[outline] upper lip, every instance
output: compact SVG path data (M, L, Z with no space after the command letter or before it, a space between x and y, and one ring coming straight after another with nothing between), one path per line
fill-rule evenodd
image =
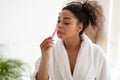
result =
M64 33L60 30L56 31L62 33Z

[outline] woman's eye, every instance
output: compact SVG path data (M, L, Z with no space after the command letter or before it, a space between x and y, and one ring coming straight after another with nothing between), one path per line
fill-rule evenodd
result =
M69 25L71 23L67 22L62 22L62 24ZM58 20L57 23L60 23L62 21Z
M64 23L65 25L69 25L71 23L65 22Z

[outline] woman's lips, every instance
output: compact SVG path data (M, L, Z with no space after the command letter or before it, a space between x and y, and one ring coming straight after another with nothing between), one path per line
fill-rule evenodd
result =
M64 34L62 31L58 30L57 33L60 34Z

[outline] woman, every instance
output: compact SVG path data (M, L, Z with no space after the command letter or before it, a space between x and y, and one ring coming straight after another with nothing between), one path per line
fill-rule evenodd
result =
M84 34L84 32L89 25L96 26L97 24L97 14L99 14L95 8L88 2L83 3L79 2L70 2L64 7L63 8L58 17L57 28L57 34L60 39L54 46L52 37L47 38L40 44L41 52L42 56L36 66L36 80L109 80L109 76L108 75L106 58L104 54L104 53L100 47L92 43L90 39Z

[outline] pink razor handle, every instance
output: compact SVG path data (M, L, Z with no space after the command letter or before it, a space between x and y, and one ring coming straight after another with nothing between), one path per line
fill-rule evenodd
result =
M53 33L52 35L52 39L56 33L58 29L59 28L56 28Z

